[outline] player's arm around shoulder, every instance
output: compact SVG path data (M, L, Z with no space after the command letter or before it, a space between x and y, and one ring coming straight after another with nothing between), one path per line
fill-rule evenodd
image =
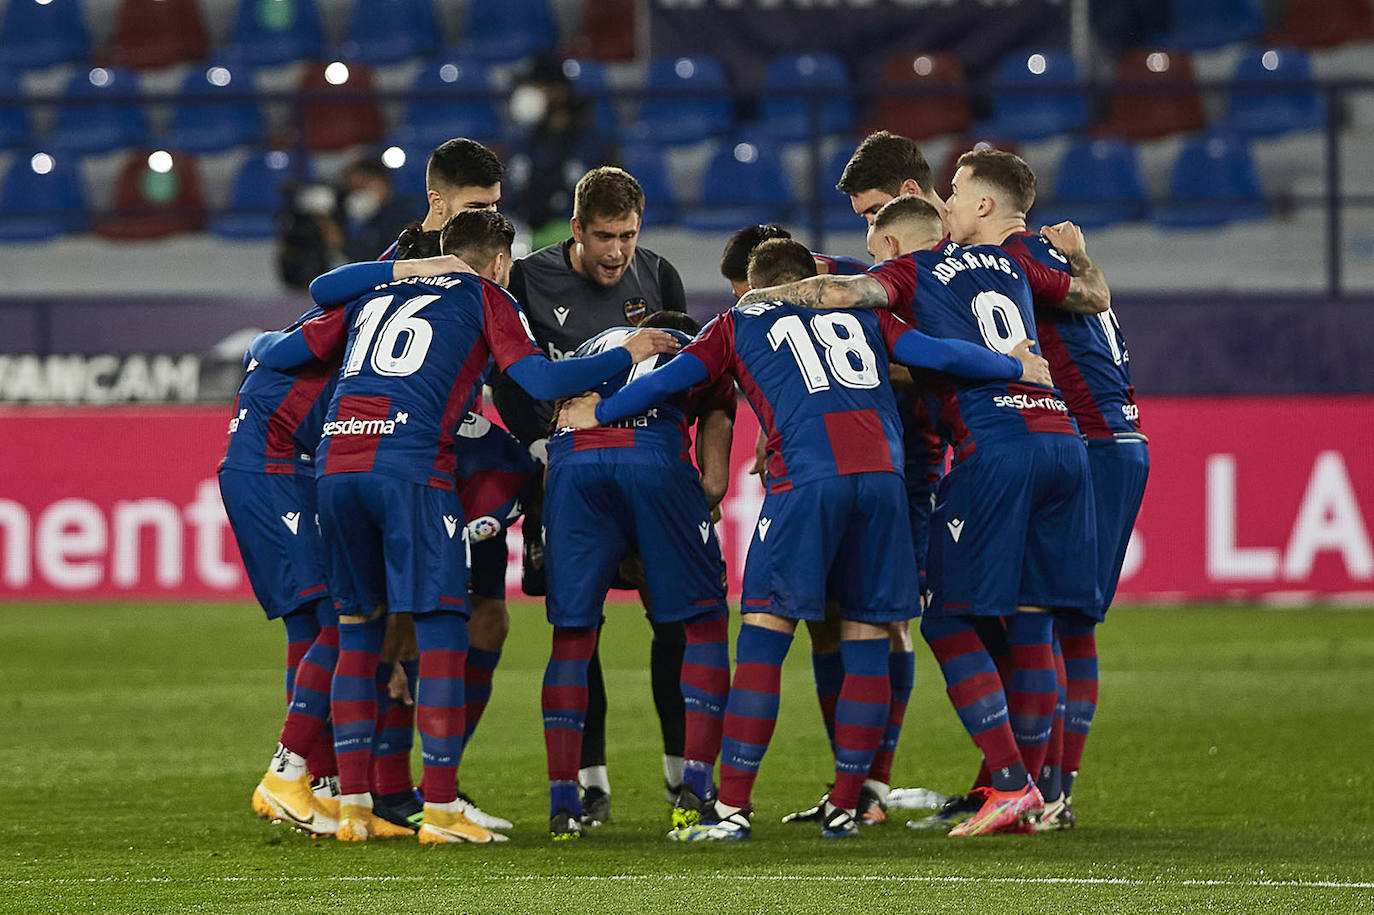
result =
M737 305L741 307L764 302L778 301L813 309L870 309L890 306L888 289L872 274L836 275L824 274L776 286L752 290L739 299Z
M1072 312L1084 314L1097 314L1107 311L1111 306L1110 291L1102 270L1086 254L1085 240L1081 229L1074 223L1066 221L1052 226L1041 227L1041 235L1067 259L1073 275L1070 281L1068 291L1059 307Z

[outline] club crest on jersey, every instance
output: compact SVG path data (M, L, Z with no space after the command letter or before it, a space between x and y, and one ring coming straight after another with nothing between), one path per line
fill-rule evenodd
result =
M623 308L625 317L628 323L637 327L646 315L648 310L647 301L642 297L635 297L625 301Z
M708 542L710 533L710 521L703 521L698 525L699 531L704 544Z
M758 522L758 530L760 542L761 541L765 540L771 525L771 519L767 518L760 518Z
M452 515L444 515L443 520L448 536L451 540L454 536L458 528L458 518Z
M564 326L566 320L570 312L569 308L562 306L557 306L553 308L553 314L560 327Z
M281 515L281 519L293 535L297 535L300 516L298 510Z
M964 520L955 518L947 522L947 527L953 539L956 543L959 541L965 522Z

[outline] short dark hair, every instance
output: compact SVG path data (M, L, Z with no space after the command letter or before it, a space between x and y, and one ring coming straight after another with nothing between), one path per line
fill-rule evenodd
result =
M494 210L486 209L470 209L460 211L446 221L440 232L440 246L443 254L457 255L476 269L488 263L499 253L509 254L515 237L515 230L509 218Z
M900 222L919 221L937 229L942 226L941 214L935 207L923 198L915 195L901 195L886 203L874 216L873 231L881 231Z
M686 313L674 310L665 309L653 313L644 318L639 324L639 328L657 328L677 330L695 337L701 331L701 325L696 320Z
M720 264L720 272L728 280L734 282L746 282L750 253L761 243L770 239L779 238L787 239L793 237L785 228L773 223L745 226L737 231L726 244Z
M599 218L615 219L632 212L641 216L645 207L645 198L642 188L636 179L624 170L613 166L601 166L588 172L576 183L572 216L585 224Z
M886 131L879 131L866 136L849 160L836 187L842 192L852 196L874 189L896 196L903 181L911 178L925 191L932 190L932 170L916 143L905 137Z
M1013 153L991 148L984 148L963 153L957 160L957 167L969 169L973 177L1005 193L1010 204L1023 214L1029 211L1036 198L1037 182L1033 171L1023 158Z
M762 288L803 279L817 274L814 257L807 247L794 240L778 238L765 241L754 248L750 256L748 268L748 283L755 288Z
M396 243L395 260L405 260L431 257L440 255L440 230L424 230L420 222L412 222L405 226L401 232Z
M426 184L428 189L445 190L468 186L489 187L498 183L504 178L505 169L498 157L489 149L482 144L468 138L455 138L445 142L435 149L429 159L426 171Z

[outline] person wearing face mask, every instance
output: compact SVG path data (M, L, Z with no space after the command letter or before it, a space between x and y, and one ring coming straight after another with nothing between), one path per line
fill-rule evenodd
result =
M378 251L384 250L394 241L402 227L412 220L416 202L399 196L392 185L390 171L379 159L361 159L347 167L343 176L342 219L322 226L328 247L340 252L347 263L376 259Z

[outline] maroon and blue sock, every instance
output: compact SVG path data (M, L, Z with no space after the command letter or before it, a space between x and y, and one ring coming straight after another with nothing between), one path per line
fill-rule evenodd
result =
M339 652L331 689L331 709L341 794L365 794L370 790L369 775L372 744L377 718L376 670L386 628L386 620L384 616L367 622L339 624Z
M320 736L329 729L331 688L339 653L339 631L337 625L323 626L298 665L291 702L281 733L280 741L288 750L313 759ZM311 773L324 774L312 766Z
M1000 791L1023 790L1029 779L1011 728L1006 697L996 667L969 619L958 617L936 617L928 615L921 622L921 632L935 656L947 685L947 693L966 730L982 752L987 763L992 787Z
M891 785L891 771L904 720L905 713L914 684L915 666L915 652L890 650L888 664L890 699L887 723L868 776L872 780L887 785Z
M464 677L468 644L467 620L461 614L449 612L414 613L414 625L419 652L418 687L415 698L415 718L420 736L422 763L421 791L427 803L445 804L457 800L458 772L463 752L465 729L465 686Z
M713 770L721 745L725 708L730 688L730 669L728 651L728 616L723 613L710 619L689 621L685 627L686 643L682 660L680 685L684 706L685 739L684 744L684 783L699 798L708 799L714 796Z
M286 700L289 709L293 699L298 667L319 634L321 629L314 603L301 607L281 617L286 632L287 644L285 675L284 679Z
M598 631L595 627L577 628L554 627L551 656L546 668L541 695L550 793L550 817L557 815L560 810L576 816L582 814L577 779L582 750L582 733L588 705L588 666L597 642Z
M1057 636L1053 644L1057 691L1057 695L1054 718L1045 762L1037 779L1037 785L1046 800L1052 800L1059 797L1063 791L1062 768L1064 724L1067 691L1066 670L1059 642Z
M839 808L852 809L857 807L859 792L874 763L874 757L883 738L889 715L891 684L889 673L889 638L843 639L841 646L845 675L836 711L835 782L830 792L830 802Z
M493 677L501 656L501 651L469 647L465 672L465 683L467 700L465 741L470 741L479 723L491 696Z
M1094 623L1061 619L1057 619L1056 626L1064 660L1066 675L1066 701L1062 760L1063 780L1063 793L1072 794L1074 780L1080 767L1086 740L1097 708L1099 683L1099 668Z
M833 755L836 747L835 729L836 725L836 709L845 676L845 669L841 651L818 653L813 651L811 656L813 675L819 705L824 725Z
M1006 693L1012 730L1027 770L1038 775L1046 757L1053 721L1058 692L1052 644L1053 636L1053 618L1045 613L1018 612L1008 619L1007 633L1012 652L1012 676Z
M376 673L376 685L378 700L377 726L374 738L370 777L371 789L375 794L384 795L410 791L412 787L410 755L414 737L415 717L414 706L389 698L389 684L394 664L380 663ZM418 660L399 662L406 672L408 685L413 699L417 688Z
M742 808L747 807L758 770L775 728L779 705L781 667L793 639L792 634L745 623L740 629L736 647L736 668L725 711L721 757L721 780L719 802L728 806Z

